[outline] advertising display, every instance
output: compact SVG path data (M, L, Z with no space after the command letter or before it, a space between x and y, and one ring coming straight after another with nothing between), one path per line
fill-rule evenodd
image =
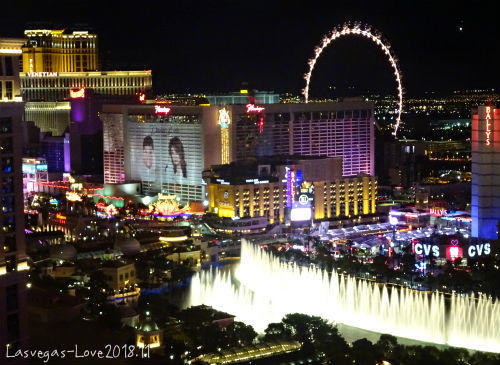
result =
M304 221L312 219L314 202L314 185L310 182L304 181L296 188L296 198L292 204L292 207L290 215L290 221Z
M124 125L122 117L119 115L105 116L102 117L104 122L103 133L103 142L104 174L104 182L112 184L117 183L122 183L125 181L124 162L124 150L125 146L124 133Z
M457 238L453 237L445 244L433 243L427 240L424 243L419 240L413 240L412 245L412 252L418 257L431 257L436 258L440 257L452 261L463 258L473 259L474 258L481 258L490 255L492 250L490 242L476 242L462 241Z
M144 194L152 194L160 192L176 195L183 202L202 200L202 172L204 164L203 155L203 140L202 127L196 116L170 116L162 118L167 119L164 123L161 117L156 117L153 121L145 123L138 119L142 116L129 116L129 124L128 137L130 156L130 175L132 179L141 180Z
M311 219L312 217L312 213L311 208L292 207L291 211L291 215L290 217L291 221L306 221Z

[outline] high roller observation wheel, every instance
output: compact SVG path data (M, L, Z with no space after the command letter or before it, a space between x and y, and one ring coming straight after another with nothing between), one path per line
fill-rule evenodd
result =
M370 40L380 47L387 57L392 68L393 68L398 90L398 105L396 121L392 135L396 137L398 129L401 123L401 117L403 106L403 97L402 76L397 59L391 50L391 46L387 41L383 40L381 34L368 26L363 27L357 23L353 25L347 23L342 26L333 28L334 29L325 35L320 45L315 48L313 57L308 62L309 70L304 76L306 83L303 93L306 104L309 100L309 90L312 73L317 61L324 50L327 47L335 40L345 36L354 35L358 35Z

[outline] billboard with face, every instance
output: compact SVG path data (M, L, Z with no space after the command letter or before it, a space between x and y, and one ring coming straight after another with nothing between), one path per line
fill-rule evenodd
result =
M103 134L104 183L123 183L125 180L125 174L123 161L124 157L125 142L124 137L124 123L121 115L115 114L105 114L101 117L104 123Z
M202 127L195 116L168 116L168 123L162 122L159 117L149 122L142 122L142 116L129 116L129 123L128 137L130 149L130 175L132 179L142 180L143 192L147 194L154 194L160 192L176 195L182 202L202 200L202 172L204 165Z

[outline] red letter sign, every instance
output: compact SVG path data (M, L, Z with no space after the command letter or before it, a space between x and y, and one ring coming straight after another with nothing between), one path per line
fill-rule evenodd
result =
M485 128L486 139L485 142L488 147L491 143L490 139L491 131L491 107L489 106L486 107Z
M171 109L171 108L158 105L155 105L155 113L158 114L168 115L170 113Z

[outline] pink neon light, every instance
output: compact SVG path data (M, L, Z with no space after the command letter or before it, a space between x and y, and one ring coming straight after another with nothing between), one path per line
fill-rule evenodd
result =
M486 108L486 119L485 132L486 138L485 143L488 147L491 143L490 139L491 131L491 118L492 120L491 113L491 108L492 107L488 106Z
M430 214L433 216L440 217L444 215L446 215L447 211L444 209L435 208L431 208L430 210Z
M265 107L257 106L254 104L247 104L246 107L246 112L249 113L259 113L264 111L265 109Z
M416 213L406 213L405 216L405 218L418 218L418 214Z
M83 88L79 88L81 89L70 89L70 97L74 99L77 98L85 98L85 89Z
M155 113L158 114L168 115L171 111L171 108L158 105L155 105Z
M144 100L145 102L145 94L141 94L143 93L139 94L139 101L143 102Z
M447 258L452 261L454 261L459 258L463 256L463 251L461 247L454 245L453 246L449 246L447 249Z

